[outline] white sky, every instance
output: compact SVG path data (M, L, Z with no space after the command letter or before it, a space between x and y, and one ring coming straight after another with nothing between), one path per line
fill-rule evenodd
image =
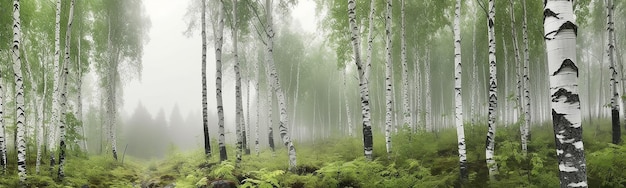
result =
M140 101L150 112L154 117L162 107L168 116L174 104L178 104L184 117L190 112L201 113L201 39L200 32L195 32L193 36L188 38L181 33L187 28L183 18L190 0L144 0L144 5L152 23L150 31L150 42L144 47L142 81L134 80L124 85L124 101L123 112L127 115L131 115ZM314 32L316 28L315 9L315 3L310 0L303 0L293 9L292 15L298 21L305 31ZM215 61L213 44L208 42L207 71L207 85L209 108L209 113L215 113ZM227 119L233 119L229 112L235 110L229 107L234 106L234 89L233 84L224 83L224 102ZM232 68L224 67L226 77L231 77ZM225 82L234 80L225 78Z

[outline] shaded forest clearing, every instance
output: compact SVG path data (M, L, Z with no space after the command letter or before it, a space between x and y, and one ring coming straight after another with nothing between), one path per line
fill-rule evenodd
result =
M386 156L384 136L374 134L374 162L367 162L362 153L362 139L354 137L334 138L311 143L296 143L300 161L296 172L289 172L287 150L282 146L273 153L269 150L263 150L258 157L254 154L244 156L240 167L236 167L232 155L229 160L219 164L219 156L214 155L206 161L201 150L183 153L173 147L169 148L167 157L163 159L148 161L126 156L124 162L116 161L109 155L89 156L78 153L71 153L67 160L65 181L60 183L50 178L48 165L42 165L40 175L34 175L34 169L29 169L27 181L29 187L80 187L86 185L90 187L204 187L217 180L226 180L234 182L243 187L457 187L459 175L455 129L447 129L437 133L411 133L403 131L393 135L394 151L389 160ZM547 122L541 126L533 126L528 158L522 155L519 139L520 135L518 126L501 127L496 138L496 157L499 173L496 182L489 182L484 150L486 125L467 126L468 170L470 175L468 181L463 183L464 187L548 187L559 187L559 180L553 134L551 123ZM588 178L590 187L626 187L626 173L623 169L626 164L626 145L610 145L611 133L609 120L602 121L596 120L593 125L585 121L584 139L586 148ZM0 178L0 184L9 187L17 186L19 182L17 175L13 175L8 178ZM13 172L16 168L15 157L9 157L8 170ZM35 157L28 157L27 163L34 165ZM234 154L234 147L228 145L229 154ZM8 156L16 156L14 152Z

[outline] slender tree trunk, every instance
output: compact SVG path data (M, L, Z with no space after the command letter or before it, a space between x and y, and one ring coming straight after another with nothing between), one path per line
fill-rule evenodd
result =
M222 161L227 160L227 153L225 143L224 117L222 94L222 53L224 21L225 13L223 2L224 1L220 1L218 28L216 35L215 51L216 61L216 95L217 101L218 123L219 128L218 135L219 133L218 141L220 153L220 160Z
M250 117L251 113L250 106L250 91L251 85L250 72L250 67L248 64L246 72L248 76L246 76L246 85L247 89L246 90L246 101L247 108L246 106L247 111L245 115L247 119L248 120L243 123L247 126L243 133L244 137L245 154L250 156L250 145L248 140L251 140L250 134L251 130L250 128L251 124ZM244 59L246 59L245 57L244 55Z
M403 113L404 120L404 124L409 127L413 126L411 115L411 111L409 103L409 93L408 70L406 52L406 34L405 27L406 29L405 10L405 0L402 0L401 3L401 50L402 72L402 93L403 101L404 115Z
M56 131L55 131L59 121L60 106L59 105L60 85L59 81L61 73L60 66L61 68L60 55L60 25L61 15L60 17L61 9L61 0L56 0L55 37L55 41L54 70L54 76L53 85L54 89L52 99L52 109L51 123L49 124L48 135L48 148L50 156L50 172L53 173L55 162L55 158L54 154L56 137Z
M461 46L461 29L460 24L461 4L461 0L456 0L455 12L454 27L454 44L455 77L455 117L455 121L457 132L458 150L459 154L460 174L460 179L463 180L467 179L468 177L467 173L465 136L463 123L462 92L461 93L462 86L462 69Z
M236 162L238 166L241 161L243 149L243 142L244 132L242 132L245 128L242 121L243 119L243 113L242 115L243 109L241 91L241 79L240 66L238 58L237 35L237 0L233 0L233 7L232 14L233 18L232 25L233 49L234 62L235 80L236 110Z
M472 92L470 93L471 99L470 113L471 119L471 126L476 125L476 118L480 113L476 112L476 108L479 103L478 97L480 94L479 84L480 82L477 75L478 63L476 62L477 48L475 48L476 34L476 23L473 24L472 37L472 46L474 46L474 48L472 48L472 74L471 78L472 82L470 82L471 87L470 88Z
M615 36L613 16L614 9L613 0L605 0L606 4L607 12L607 37L608 35L607 55L609 62L609 69L611 73L610 84L612 95L610 104L611 104L612 133L612 140L613 144L619 144L621 141L621 131L619 113L620 108L619 106L618 79L618 74L616 69L615 58L615 46L614 42Z
M559 162L560 178L561 187L587 187L587 180L584 149L582 138L582 128L580 104L578 90L578 75L579 71L576 62L576 47L577 25L574 24L574 15L572 1L547 0L544 9L544 36L546 44L550 77L550 88L552 108L552 116L557 152L557 158Z
M347 95L348 90L346 88L346 74L347 70L345 69L344 68L343 74L343 78L344 84L343 82L344 88L344 93L343 91L344 96L344 100L346 111L346 117L348 128L348 134L350 137L354 136L354 132L352 122L350 107L348 97L348 93Z
M59 128L60 132L60 139L59 146L60 150L59 155L59 160L58 179L63 180L65 176L64 169L65 160L66 154L66 145L65 141L66 127L66 113L67 91L67 79L69 71L71 46L71 33L72 29L73 19L75 0L71 0L70 9L68 23L66 32L65 49L65 57L63 69L62 82L61 103L60 105L61 109L61 115Z
M18 174L21 185L25 185L27 176L26 167L26 147L25 134L26 130L25 125L26 116L25 118L24 91L24 86L21 65L20 47L21 43L21 32L20 9L20 0L13 0L13 40L12 47L13 67L15 78L15 87L16 115L17 149L18 157L17 162Z
M497 105L497 94L496 61L496 53L495 30L494 26L495 20L495 4L494 0L489 0L488 25L489 54L489 68L490 76L489 81L490 85L489 92L489 101L488 124L488 128L486 148L486 162L488 166L489 170L489 175L491 180L495 180L495 176L497 173L497 166L496 162L494 158L496 126L495 122L496 118L495 116Z
M255 125L256 123L256 127L255 134L256 132L255 139L255 151L257 156L261 155L260 154L259 141L259 130L260 115L259 113L260 109L260 105L259 82L259 70L258 61L255 61L254 65L255 75L255 90L256 98L255 96L256 104L256 120Z
M42 152L44 148L44 139L43 141L45 125L44 120L45 122L45 116L44 112L46 97L47 85L45 81L45 71L41 71L44 78L42 81L44 86L43 90L43 94L41 97L37 97L37 104L35 105L39 105L37 111L38 109L38 117L37 122L38 126L37 141L37 147L36 168L36 174L39 174L40 170L42 156ZM1 104L1 99L0 102Z
M268 97L267 101L268 111L267 109L268 115L268 143L273 153L275 152L274 136L273 131L273 116L272 112L273 108L273 88L271 79L270 74L270 68L268 64L266 62L265 67L266 72L267 92Z
M425 101L425 123L426 131L431 132L435 129L433 129L432 113L432 109L431 102L432 104L431 89L431 77L430 72L431 74L430 57L430 49L427 48L426 51L425 63L424 67L425 71L425 87L424 85L425 95L424 99Z
M525 108L523 108L524 112L524 122L522 132L522 151L525 156L528 148L528 144L530 137L530 132L531 116L530 109L531 111L530 101L529 84L530 86L529 77L529 65L530 61L529 54L529 46L527 24L527 17L526 4L526 0L522 0L523 12L524 12L523 19L523 25L522 29L524 48L523 74L522 84L523 86L523 93L524 101Z
M7 145L6 143L7 141L5 133L4 114L4 108L3 108L5 95L4 91L2 87L3 83L2 82L2 75L3 75L0 70L0 169L0 174L4 175L6 174L7 162Z
M293 117L294 121L293 122L290 130L296 130L294 129L296 122L297 118L297 109L299 92L300 70L300 61L296 61L297 65L297 67L296 72L297 70L296 79L296 90L294 95L293 110Z
M414 130L424 130L424 126L421 124L424 122L422 118L422 101L422 89L423 91L422 82L422 74L420 66L420 58L419 50L416 50L415 57L415 63L416 69L415 67L416 72L415 79L415 87L417 97L416 98L416 116L417 116L415 124L416 129Z
M373 20L375 12L375 1L371 1L369 20L368 43L368 49L367 58L364 65L361 61L359 29L357 25L356 12L356 4L355 0L348 0L348 17L351 30L350 36L351 36L352 49L354 53L354 59L357 66L359 77L360 98L361 98L363 132L364 150L365 158L369 160L373 159L372 152L373 154L373 143L371 125L370 103L369 94L369 73L371 66L371 57L373 38L372 34L373 32Z
M504 127L508 127L509 123L509 115L510 109L509 111L510 106L509 104L510 100L509 95L509 88L504 88L504 99L503 104L499 110L501 115L500 118L504 123ZM510 83L509 71L509 67L507 43L506 38L505 38L503 34L501 38L502 38L504 61L504 81L505 85ZM505 29L503 26L502 28L503 32Z
M392 157L391 156L391 137L392 119L393 103L392 74L392 45L391 40L392 36L391 32L392 20L392 0L387 0L386 7L386 50L387 54L386 58L385 81L386 110L385 117L385 136L386 146L388 158Z
M288 133L289 133L287 127L289 125L288 120L286 98L280 84L279 76L274 64L273 51L273 42L274 34L272 22L272 7L271 0L266 0L267 16L267 35L268 39L267 44L267 56L268 66L270 69L270 76L273 81L273 88L276 93L278 101L278 105L280 110L280 119L279 128L281 139L283 140L283 144L287 147L289 158L289 170L296 170L297 165L296 154L295 146L294 146Z
M75 128L77 133L78 133L82 136L82 140L76 140L77 143L83 151L88 152L87 138L83 119L83 115L82 92L82 80L83 74L82 70L81 57L80 59L81 51L82 30L82 26L81 25L80 32L77 44L78 51L78 55L76 56L77 60L77 84L76 82L77 88L77 109L76 117L80 123L80 130L78 126Z
M202 11L201 15L202 33L201 32L202 38L202 98L203 118L203 122L204 144L204 151L207 158L211 156L210 136L209 134L208 113L207 90L206 68L207 60L206 62L207 57L206 52L207 54L207 48L206 25L206 1L202 0ZM226 157L222 157L220 154L220 160L222 161L226 160Z
M522 101L521 97L522 93L521 70L520 61L521 63L520 56L517 31L517 26L515 18L515 13L514 4L513 0L509 0L510 14L511 22L512 40L513 44L515 61L514 61L516 77L515 76L516 81L517 91L515 95L516 110L512 110L511 112L517 112L517 117L521 117L521 113L523 110ZM522 145L526 144L527 140L523 130L520 130L522 136L521 141L522 139ZM517 122L518 118L513 122ZM522 127L524 126L519 126Z

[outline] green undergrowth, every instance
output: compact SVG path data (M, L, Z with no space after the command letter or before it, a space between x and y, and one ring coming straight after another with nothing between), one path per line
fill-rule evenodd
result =
M68 158L66 179L62 182L49 177L48 165L42 165L41 175L35 175L29 167L28 184L33 187L79 187L86 184L92 187L126 187L141 186L164 187L172 184L178 187L205 187L214 181L223 180L232 182L242 187L417 187L559 187L558 168L552 126L548 123L532 127L527 156L521 152L519 126L499 127L496 134L496 160L499 172L495 181L489 181L485 158L485 149L486 125L465 126L466 136L468 179L459 181L457 138L455 129L448 129L435 133L412 133L404 129L392 137L392 152L389 156L385 149L384 135L374 134L374 161L368 161L363 156L363 147L361 138L352 137L332 138L305 143L296 143L298 164L298 168L292 171L288 170L288 156L284 147L280 147L274 152L263 150L257 155L253 150L251 155L244 155L241 164L236 164L234 160L234 148L228 146L229 160L220 163L216 148L212 157L206 158L203 151L181 152L172 147L163 160L141 161L128 156L123 164L109 157L76 155ZM626 146L610 144L610 121L596 121L592 124L585 121L584 138L588 177L590 187L626 187ZM0 177L0 185L17 186L17 175L12 173L8 178Z

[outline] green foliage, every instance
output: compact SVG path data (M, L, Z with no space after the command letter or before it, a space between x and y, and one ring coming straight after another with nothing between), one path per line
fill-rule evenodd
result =
M276 178L285 173L285 171L281 170L268 171L268 170L264 168L260 170L248 172L247 176L250 177L242 181L244 183L241 187L251 187L268 188L272 188L280 185L278 179Z

